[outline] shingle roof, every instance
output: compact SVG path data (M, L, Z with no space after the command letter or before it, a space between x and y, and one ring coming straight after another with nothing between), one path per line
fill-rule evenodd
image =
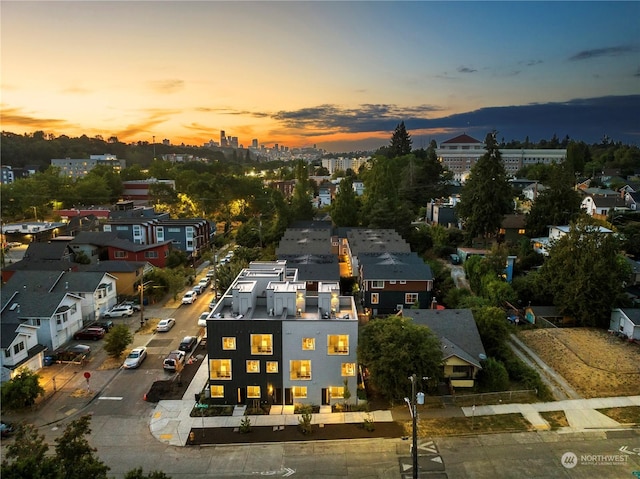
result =
M145 262L128 261L120 260L113 260L111 261L101 261L97 263L87 265L83 265L79 268L84 271L105 272L115 273L120 272L134 272L141 268L145 267L147 263Z
M457 356L476 366L481 367L480 361L486 354L471 309L447 309L443 310L421 309L404 310L405 317L412 318L415 323L429 327L441 341L441 345L444 359L453 356Z
M79 232L77 236L71 241L71 244L90 244L98 246L107 246L111 244L111 242L117 239L117 234L114 232Z
M68 242L64 241L53 241L51 242L36 242L30 243L24 255L24 258L30 260L34 259L47 260L59 260L69 254L68 247Z
M367 281L376 280L399 280L428 281L433 280L433 275L429 265L425 263L415 252L410 253L367 253L358 255L358 259L361 265L363 279Z
M625 308L621 310L624 312L624 313L634 325L640 325L640 309L638 308Z

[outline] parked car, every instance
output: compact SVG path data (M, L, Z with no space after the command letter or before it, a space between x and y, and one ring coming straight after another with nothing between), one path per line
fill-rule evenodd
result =
M206 327L206 320L210 313L210 311L206 311L202 313L201 314L197 323L199 327Z
M461 262L460 258L458 254L450 254L449 256L451 264L456 265L460 264Z
M175 350L170 352L163 362L163 369L170 371L179 371L184 365L186 354L184 351L179 350Z
M208 287L211 283L211 282L210 278L206 277L200 279L198 284L203 285L204 288Z
M126 358L122 367L126 369L131 369L138 368L142 363L147 356L147 351L146 347L143 346L132 349Z
M2 421L4 422L0 422L0 434L2 438L5 438L9 436L14 432L14 428L12 424Z
M209 304L209 308L212 309L214 309L216 305L216 300L214 299L212 299Z
M205 292L205 288L204 286L200 284L196 284L192 289L196 294L202 294Z
M210 268L212 269L209 269L206 275L207 278L213 278L215 276L216 272L215 273L215 268Z
M87 357L91 354L91 349L89 346L81 344L76 345L54 351L52 355L51 355L54 361L63 362L74 362L79 361Z
M102 327L89 327L76 332L73 337L74 340L97 340L101 339L105 336L106 332Z
M187 336L185 337L184 337L180 344L178 349L187 353L192 351L195 346L196 346L197 342L197 337L193 336Z
M197 298L198 294L194 291L192 290L186 292L182 299L182 304L191 304L195 302Z
M132 306L128 305L123 306L121 305L113 308L102 316L105 318L111 318L126 317L124 316L130 317L133 315L134 311Z
M175 319L173 318L168 318L160 321L157 326L156 329L157 332L166 332L173 328L175 324Z
M134 311L135 312L139 312L141 309L139 302L133 301L124 301L118 306L131 306ZM145 303L146 305L146 300Z
M112 321L108 319L104 320L98 321L92 325L95 326L103 328L108 333L110 330L114 325L113 321Z

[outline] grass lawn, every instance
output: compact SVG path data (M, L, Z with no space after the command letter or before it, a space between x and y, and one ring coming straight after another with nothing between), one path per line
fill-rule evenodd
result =
M544 412L540 412L540 414L549 424L552 430L557 429L561 427L568 427L569 425L568 421L564 412L565 411L548 411Z
M526 431L532 430L531 424L520 414L503 414L499 415L468 417L451 417L439 418L419 419L418 424L418 437L444 436L448 436L470 434L503 432ZM412 421L405 421L403 425L406 435L410 436L412 433Z
M622 424L631 424L640 425L640 406L629 406L631 407L607 408L603 409L599 409L598 411L615 420Z

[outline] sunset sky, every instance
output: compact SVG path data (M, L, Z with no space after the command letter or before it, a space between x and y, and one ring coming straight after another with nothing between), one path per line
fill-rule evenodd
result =
M439 142L465 132L481 140L493 128L500 138L538 141L556 135L594 143L606 135L617 141L640 144L640 2L303 2L129 1L35 2L1 1L1 130L21 134L40 130L57 135L115 137L126 142L170 139L173 144L201 145L211 139L218 141L221 129L247 147L255 137L262 145L311 146L341 152L387 145L395 125L404 120L416 147L426 146L431 138Z

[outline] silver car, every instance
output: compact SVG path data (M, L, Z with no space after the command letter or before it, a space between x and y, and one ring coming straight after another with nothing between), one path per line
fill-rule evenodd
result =
M133 307L129 305L123 305L125 306L120 305L113 308L109 312L104 313L103 318L111 318L124 317L126 316L131 317L134 313Z
M175 324L175 319L173 318L168 318L160 321L157 326L156 329L157 332L166 332L170 330Z
M146 347L143 346L132 349L131 351L124 361L123 368L127 369L131 369L138 368L147 356L147 351Z

